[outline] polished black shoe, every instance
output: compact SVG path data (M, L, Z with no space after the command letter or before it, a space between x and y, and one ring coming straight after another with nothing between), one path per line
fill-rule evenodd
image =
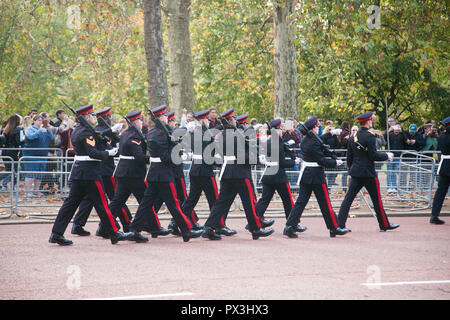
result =
M221 240L221 235L215 232L214 229L213 229L209 227L204 227L204 229L202 233L202 237L211 240Z
M342 229L338 227L335 229L331 229L330 232L330 237L335 237L337 235L344 235L349 232L348 231L347 229Z
M128 233L127 234L127 239L125 240L134 241L138 243L143 243L148 242L148 238L140 234L140 232L132 231Z
M296 232L303 232L307 230L307 227L302 226L298 225L293 227L294 228Z
M289 237L290 238L298 238L298 235L296 233L296 227L292 226L285 226L285 227L283 231L283 235L285 235Z
M86 231L81 225L73 224L72 231L71 229L71 234L75 234L81 236L90 236L90 232Z
M169 224L167 229L174 235L177 236L181 236L181 232L179 228L174 221L171 221Z
M388 224L390 225L386 228L380 229L380 232L384 232L388 230L392 230L397 228L401 225L397 224Z
M149 233L151 234L152 238L157 238L159 236L164 236L168 235L172 233L172 230L163 228L164 227L160 227L160 229L155 231L150 231Z
M118 232L113 232L110 234L110 238L111 244L115 244L120 241L123 241L130 240L130 237L134 234L130 233L132 232L124 233L120 231L116 231Z
M203 230L203 226L198 223L193 223L192 229L195 230Z
M272 226L274 224L275 220L273 219L263 219L261 222L261 226L262 228L266 228Z
M216 231L216 233L221 234L219 235L231 236L236 234L237 233L236 231L229 228L225 226L225 227L218 228Z
M59 235L55 233L52 233L49 239L49 242L52 243L56 243L62 246L66 246L71 245L74 243L70 240L67 240L63 235Z
M442 220L437 217L433 217L430 219L430 223L433 224L441 225L446 223L445 222L445 221Z
M251 231L253 240L256 240L261 237L266 237L274 233L274 230L272 229L265 230L261 228L255 231Z
M203 232L202 230L194 230L190 229L189 232L182 234L183 240L184 242L188 242L191 238L197 238L201 236Z
M97 230L96 231L96 236L97 236L101 237L105 239L109 239L110 238L110 234L108 233L99 226Z

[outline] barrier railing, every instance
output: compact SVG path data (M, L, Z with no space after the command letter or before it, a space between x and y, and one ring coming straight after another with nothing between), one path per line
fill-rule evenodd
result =
M65 157L59 156L23 156L17 162L9 157L2 157L3 161L11 164L11 170L0 172L0 176L8 177L11 181L8 188L0 191L0 218L9 218L14 212L18 217L29 216L47 219L53 219L57 212L47 208L59 208L70 189L69 176L74 157L68 156L70 149L66 151ZM395 157L393 162L377 162L376 166L381 186L383 203L386 209L400 212L426 209L431 207L432 199L435 186L437 165L435 157L439 157L440 151L415 152L398 150L402 155ZM347 189L349 177L347 173L346 162L339 168L325 170L331 200L336 212L344 197ZM41 185L49 184L44 188L39 188L40 197L32 197L36 192L36 186L32 190L25 182L25 177L40 174ZM295 202L296 195L299 191L297 184L298 168L287 170L288 179ZM284 214L281 198L275 195L267 211L272 214ZM258 166L253 166L252 171L255 188L259 195L262 191L262 185L258 182L264 167ZM369 205L373 208L369 197L367 202L364 191L353 201L352 210ZM200 216L210 214L206 199L202 196L199 207L195 209ZM306 210L319 211L317 202L313 196ZM243 210L241 201L237 198L231 210ZM62 155L62 150L57 148L45 149L58 155ZM345 154L346 150L336 150L341 155L340 159L346 160ZM127 206L137 206L137 202L131 201ZM186 162L185 175L188 171L190 162ZM396 193L387 192L395 188ZM40 167L37 171L33 166ZM188 176L186 180L189 189ZM215 170L217 175L219 170Z
M0 218L9 218L13 215L14 211L14 187L15 175L14 162L12 157L6 156L0 156L0 161L2 165L2 169L0 172L1 181L0 198Z

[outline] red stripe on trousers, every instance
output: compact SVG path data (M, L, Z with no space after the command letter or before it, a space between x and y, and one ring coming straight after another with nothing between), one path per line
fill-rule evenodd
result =
M380 210L384 225L386 229L388 227L388 225L384 209L382 203L381 199L380 188L378 178L375 178L376 185L377 191L378 200L380 208Z
M116 226L115 221L109 209L108 205L102 185L100 181L95 181L95 183L99 192L102 203L109 219L113 230L115 231L113 232L117 232L118 230Z
M184 200L188 199L187 198L187 191L185 183L184 178L180 178L182 185L182 187L184 195ZM194 211L193 209L191 212L191 217L193 222L196 223L198 221L195 216Z
M211 177L212 182L215 195L217 201L218 198L218 191L215 179L214 177Z
M256 212L254 202L255 197L254 197L252 185L250 183L248 179L245 179L245 182L247 186L247 188L249 192L250 199L253 215L255 219L256 224L258 228L261 228L261 224L260 220L256 214Z
M327 204L330 214L331 218L334 228L337 228L337 224L333 209L332 208L326 184L322 184L322 187L324 191L327 202Z
M290 188L289 183L286 183L286 185L289 195L291 203L291 207L295 206L294 205L294 204Z
M173 183L174 182L169 182L169 183L172 193L175 203L176 206L185 222L189 229L192 229L192 225L191 224L187 218L184 214L180 206L179 202L177 198L177 195L175 187Z
M128 215L124 207L121 208L126 224L127 223L131 222L129 220L129 219ZM112 175L110 178L110 179L112 183L113 187L114 194L116 192L116 188L117 184L115 179Z

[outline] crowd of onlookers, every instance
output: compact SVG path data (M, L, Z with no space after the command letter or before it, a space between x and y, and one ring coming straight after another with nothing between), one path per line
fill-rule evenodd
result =
M9 116L2 124L0 134L0 148L5 148L0 155L10 157L14 160L14 166L20 157L27 157L23 164L25 190L29 191L27 196L34 197L42 189L49 191L58 180L50 173L58 169L54 161L49 161L38 156L52 156L57 157L74 155L70 138L76 122L75 118L66 114L64 110L57 110L53 119L49 113L32 109L25 117L15 114ZM372 133L376 136L378 149L422 151L430 151L437 150L437 137L443 129L438 127L432 119L419 126L413 123L406 127L392 118L388 118L388 130L384 132L371 128ZM329 145L333 149L346 149L349 138L357 132L358 128L349 121L343 121L339 124L331 120L319 119L319 135L325 144ZM303 137L299 129L300 122L293 118L284 118L283 137L284 141L293 140L296 153L301 154L301 144ZM259 123L256 119L250 119L248 124L256 130L260 143L264 145L267 138L267 123ZM389 173L389 171L395 172L398 168L398 158L392 162L388 164L388 191L395 191L396 183L396 176ZM191 130L196 126L193 114L184 109L179 126ZM210 108L210 128L221 128L216 108ZM113 115L111 124L122 123L121 133L128 128L125 120ZM12 165L11 161L3 161L0 166L4 170L11 171ZM2 176L3 180L0 186L6 189L11 176L7 174ZM337 174L329 174L328 179L329 185L334 186ZM148 118L144 118L143 134L147 133L150 125ZM346 186L347 175L342 174L342 186ZM338 156L345 156L345 151L338 152ZM396 157L400 156L400 151L393 151Z

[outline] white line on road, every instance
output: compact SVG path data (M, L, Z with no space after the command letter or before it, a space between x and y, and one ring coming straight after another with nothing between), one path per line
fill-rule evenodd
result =
M170 297L185 296L189 296L194 294L190 292L181 292L179 293L158 294L148 295L131 296L115 297L100 298L92 299L86 299L89 300L135 300L140 299L159 298Z
M437 280L433 281L411 281L399 282L395 282L375 283L377 282L371 283L361 283L361 285L369 286L386 286L405 285L425 284L441 284L450 283L450 280Z

